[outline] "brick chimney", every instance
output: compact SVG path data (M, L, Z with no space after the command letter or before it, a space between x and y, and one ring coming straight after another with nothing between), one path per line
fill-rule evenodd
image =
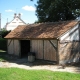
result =
M15 12L14 14L14 18L16 18L17 14Z
M18 17L21 18L21 14L19 12Z

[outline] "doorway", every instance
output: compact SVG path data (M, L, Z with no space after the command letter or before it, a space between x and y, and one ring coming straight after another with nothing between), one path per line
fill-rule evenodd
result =
M28 57L28 52L30 52L30 40L20 40L21 46L21 58Z

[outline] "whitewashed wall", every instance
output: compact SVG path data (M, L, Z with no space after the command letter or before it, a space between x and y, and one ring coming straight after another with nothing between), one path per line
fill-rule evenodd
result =
M16 18L6 26L6 30L13 30L19 25L24 25L26 24L19 19L20 18Z
M70 30L64 34L60 37L60 41L65 41L63 40L68 41L74 41L72 40L78 41L79 39L79 28L78 30L79 25L74 26L71 30Z

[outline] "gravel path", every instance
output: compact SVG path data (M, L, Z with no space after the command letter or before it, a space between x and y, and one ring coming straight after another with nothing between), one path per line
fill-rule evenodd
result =
M60 68L60 66L54 65L33 65L32 63L26 62L22 64L15 63L11 62L0 62L0 67L7 68L16 67L17 68L21 68L29 70L35 69L33 70L37 69L36 70L46 69L45 70L58 71L67 72L76 73L80 73L80 67L75 67L73 66L69 67L65 67L65 69Z

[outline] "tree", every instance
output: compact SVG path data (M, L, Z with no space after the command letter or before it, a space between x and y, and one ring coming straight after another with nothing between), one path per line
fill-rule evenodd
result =
M80 0L38 0L37 2L36 9L37 7L36 12L36 14L38 18L38 22L46 22L51 21L49 22L56 21L63 20L61 21L66 20L70 20L74 19L80 15Z
M12 31L8 31L3 29L1 32L1 34L0 34L2 37L3 38L9 33Z

